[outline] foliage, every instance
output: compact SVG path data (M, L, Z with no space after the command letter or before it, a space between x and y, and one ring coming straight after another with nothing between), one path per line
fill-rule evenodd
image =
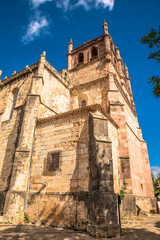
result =
M156 30L152 28L150 32L145 36L141 38L141 43L146 44L147 44L149 48L153 49L154 47L154 52L150 53L148 57L150 59L154 59L158 64L160 61L160 31L160 27L159 25L159 29L157 32ZM160 97L160 77L158 76L154 76L153 74L152 78L150 78L148 83L152 83L154 85L153 89L153 93L157 98Z
M126 197L125 196L124 190L120 190L121 201L122 200Z
M155 197L159 195L159 190L156 189L156 188L160 183L160 173L157 174L157 177L154 176L152 172L152 178L154 191Z
M24 214L24 222L29 223L29 221L26 211Z

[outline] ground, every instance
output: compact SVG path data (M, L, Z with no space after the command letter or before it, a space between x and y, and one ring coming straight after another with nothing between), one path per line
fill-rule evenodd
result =
M6 224L1 223L0 226L0 240L46 240L50 239L55 240L92 240L96 239L92 237L85 233L78 231L59 229L57 229L49 227L41 226L37 226L30 224L17 225L4 223ZM137 223L128 222L127 224L123 224L122 227L122 237L118 238L113 238L111 239L118 240L153 240L160 240L160 215L157 214L153 216L151 215L146 217L140 218L139 219Z

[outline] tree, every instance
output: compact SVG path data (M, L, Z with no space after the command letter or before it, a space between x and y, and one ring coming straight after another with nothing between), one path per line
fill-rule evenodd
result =
M158 64L160 61L160 31L160 27L159 25L159 29L157 32L156 30L152 28L150 32L145 36L141 38L141 43L146 44L147 44L149 48L154 49L152 48L156 49L155 51L150 54L149 54L148 58L150 59L154 59ZM149 83L152 83L154 85L153 89L153 93L158 99L160 96L160 77L158 76L154 76L153 74L152 78L149 79Z
M159 190L156 189L156 188L160 183L160 173L157 174L157 177L154 176L152 172L152 178L154 191L155 197L159 195Z

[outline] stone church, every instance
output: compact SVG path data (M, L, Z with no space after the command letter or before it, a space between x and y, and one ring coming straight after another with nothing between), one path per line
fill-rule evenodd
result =
M47 61L45 52L40 56L40 60L18 72L14 71L12 75L0 82L0 207L1 215L9 221L23 222L25 212L31 223L49 224L51 226L86 230L95 237L118 236L120 228L118 206L118 194L123 193L123 199L121 203L121 215L127 216L136 215L137 209L148 211L155 208L155 202L147 146L138 123L128 70L126 65L124 66L118 47L115 46L109 33L107 24L104 20L103 27L103 35L93 40L89 40L82 45L74 49L72 40L70 39L67 56L67 68L59 72Z

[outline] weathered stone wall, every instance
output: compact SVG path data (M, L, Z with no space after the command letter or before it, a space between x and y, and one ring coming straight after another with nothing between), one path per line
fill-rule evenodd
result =
M31 79L30 75L26 74L16 78L12 81L7 84L4 80L4 85L0 92L1 97L0 102L1 113L0 116L0 181L1 203L2 201L1 207L1 211L3 211L4 203L6 194L9 188L13 166L14 157L19 138L19 132L20 132L23 115L25 101L27 97L28 91L29 93L31 83ZM14 94L15 90L18 91L18 95L15 107L13 113L12 117L10 117Z
M67 86L65 86L63 82L50 71L46 68L44 68L43 75L44 84L43 87L41 95L41 100L42 104L43 104L51 109L57 113L59 113L64 112L69 110L70 98L70 94L68 89ZM44 114L43 115L44 117ZM47 118L47 115L46 116Z
M83 107L82 106L82 101L85 100L87 106L95 104L101 104L101 105L105 110L107 107L107 94L108 84L107 77L100 80L96 80L87 84L83 84L74 88L71 89L71 109L75 109Z
M82 65L76 67L76 69L71 70L69 73L69 78L72 85L76 86L83 83L89 82L93 80L101 78L107 75L108 65L106 59L102 58L101 59L97 58L92 61L92 62Z
M88 132L88 118L86 114L80 114L76 115L71 115L68 117L63 116L62 118L57 119L44 123L39 124L36 130L35 138L36 138L34 146L33 156L31 169L30 188L30 193L31 203L28 207L28 217L34 222L38 220L43 221L52 222L56 225L62 224L70 227L75 224L75 212L76 206L74 193L84 191L82 192L88 191L89 168L88 157L88 143L89 139ZM50 176L44 173L44 162L48 152L58 150L62 151L62 155L60 167L60 171L54 173ZM63 215L65 210L65 216ZM48 202L48 204L44 203Z
M140 200L136 203L138 206L139 202L141 206L145 210L150 208L150 209L154 208L153 200L152 199L154 196L148 156L146 144L142 137L141 129L140 129L135 111L127 95L122 87L121 88L120 80L117 73L113 71L115 68L111 68L116 77L113 75L109 77L109 89L114 91L109 91L108 98L110 105L110 113L114 120L116 120L119 125L119 142L120 164L120 171L121 189L126 191L125 192L134 196L142 197L147 197L145 202L148 201L148 207L145 209L145 204L141 204ZM128 196L124 202L123 200L123 205L122 209L128 212L127 208L127 201L130 202L131 196ZM130 206L130 212L134 213L132 205ZM150 201L148 197L150 196L151 200ZM136 197L133 198L137 201Z
M65 115L58 116L45 122L39 123L36 130L35 139L31 169L30 186L30 197L28 203L28 209L27 213L32 223L38 221L55 226L68 227L72 227L80 229L87 229L95 236L99 234L106 236L107 233L109 236L117 234L117 199L113 192L113 172L112 153L115 149L118 155L117 143L115 138L117 129L111 122L108 127L108 120L100 113L93 116L95 123L95 136L92 141L89 132L90 127L88 111L83 109L76 112ZM47 173L44 168L48 152L62 150L62 156L60 162L60 169L51 173ZM102 222L107 218L108 230L102 229ZM109 131L114 143L113 144L114 148L112 151L112 145L111 141L107 136ZM90 144L96 139L94 151L91 151ZM95 148L99 152L95 160ZM97 222L97 214L102 219ZM103 209L109 209L105 214ZM98 176L94 175L97 170ZM111 208L110 204L115 207ZM107 130L110 126L111 130ZM114 156L117 160L118 156Z

